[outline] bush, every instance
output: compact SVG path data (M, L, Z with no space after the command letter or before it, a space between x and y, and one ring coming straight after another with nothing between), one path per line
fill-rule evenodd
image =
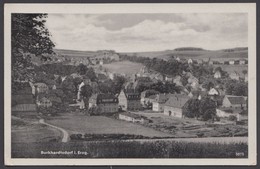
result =
M228 120L233 121L237 121L237 117L233 115L230 115L228 118Z

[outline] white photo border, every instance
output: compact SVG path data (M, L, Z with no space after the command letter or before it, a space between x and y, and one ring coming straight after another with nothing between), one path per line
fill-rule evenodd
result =
M14 3L10 4L6 3L4 6L4 77L4 129L4 145L5 165L108 165L182 165L186 166L195 165L256 165L257 161L256 157L257 145L257 137L256 132L257 128L256 107L256 26L256 3L182 3L166 3L162 4L158 3L154 4L153 3L145 4L140 3L136 4L64 4L24 4ZM110 158L104 159L57 159L15 158L11 158L11 13L68 13L72 14L111 13L188 13L248 13L248 19L248 83L249 102L248 141L248 159L236 159L232 158L224 159L212 159L207 158L199 159L192 159L188 158L182 159L150 159L146 158L134 159L108 159Z

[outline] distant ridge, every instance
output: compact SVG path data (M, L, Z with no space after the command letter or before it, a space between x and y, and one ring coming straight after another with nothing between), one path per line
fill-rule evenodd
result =
M202 48L192 47L182 47L174 49L174 51L206 51Z

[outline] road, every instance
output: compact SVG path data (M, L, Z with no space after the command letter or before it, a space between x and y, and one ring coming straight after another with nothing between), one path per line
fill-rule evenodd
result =
M65 129L52 125L45 122L44 119L40 119L39 122L39 123L44 124L51 127L56 129L62 132L63 134L62 142L68 142L69 140L69 135L67 131Z

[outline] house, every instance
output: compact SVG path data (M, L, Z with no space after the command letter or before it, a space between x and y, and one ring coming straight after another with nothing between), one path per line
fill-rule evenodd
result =
M132 113L123 112L125 113L120 113L119 115L119 119L135 123L142 123L140 124L148 123L149 121L149 120L142 116Z
M248 82L248 74L245 74L244 77L244 81L247 82Z
M188 64L192 64L193 62L193 60L192 59L188 59Z
M214 73L214 78L218 79L221 78L221 72L219 70Z
M34 95L36 94L36 89L33 83L31 82L29 82L30 87L32 91L31 93Z
M49 89L49 87L44 83L35 83L34 85L37 93L47 93Z
M192 76L191 75L188 79L188 82L193 89L199 88L199 81L196 77Z
M182 118L183 116L182 110L184 105L190 98L188 96L184 95L174 95L169 98L165 104L164 109L164 114L168 116L172 116Z
M178 86L182 86L181 78L182 77L178 75L174 77L173 82L174 83Z
M152 102L153 106L152 110L154 111L163 112L164 108L164 105L168 99L173 95L171 94L167 94L163 93L165 94L157 94L155 100Z
M37 112L37 107L35 103L35 101L32 94L19 94L15 95L12 95L11 101L12 99L11 105L12 105L11 109L12 115L30 115L35 115Z
M240 60L235 60L234 63L235 65L239 65L240 64Z
M94 94L90 97L89 102L89 108L93 107L97 107L100 108L101 113L113 113L118 112L118 104L119 102L117 97L112 94Z
M58 87L54 84L52 87L52 90L56 90L57 88Z
M164 80L164 76L162 74L158 73L155 74L155 79L161 81L163 81Z
M112 80L114 80L115 76L115 74L110 72L107 73L109 78Z
M37 106L36 106L34 97L32 92L32 88L28 82L21 82L23 83L18 82L20 83L15 85L19 85L21 88L13 94L11 96L11 109L12 115L35 115L37 112Z
M165 79L165 81L172 82L173 82L173 77L169 76L166 76Z
M161 92L159 92L155 90L146 90L142 92L141 93L141 104L144 105L148 102L146 101L150 101L149 97L152 96L153 96L160 93Z
M217 108L216 110L216 114L218 117L225 118L230 118L228 117L233 116L237 117L237 121L241 121L249 119L248 118L248 110L244 110L232 108Z
M235 61L234 60L230 60L229 63L229 65L234 65L235 63Z
M118 96L119 102L119 107L123 108L121 109L124 110L140 110L142 106L141 105L141 98L140 93L137 92L133 89L124 89L126 90L122 90Z
M231 72L229 75L230 78L234 80L239 80L240 77L238 72L234 71L235 72Z
M237 108L245 109L246 107L246 97L240 96L229 95L225 95L225 96L222 103L222 107Z
M14 85L15 86L19 86L18 92L17 90L15 94L20 94L22 95L27 94L25 95L30 94L35 94L35 89L34 85L30 82L14 82L13 86Z
M219 91L217 89L213 88L212 88L208 91L208 95L211 96L215 96L219 95Z
M37 106L42 107L43 107L47 108L52 106L52 102L49 98L45 97L42 97L38 99L37 100L36 102Z
M82 76L80 74L76 73L72 73L70 76L74 79L77 78L81 78L82 80Z
M241 112L237 114L237 121L249 120L248 119L248 110L242 110Z

